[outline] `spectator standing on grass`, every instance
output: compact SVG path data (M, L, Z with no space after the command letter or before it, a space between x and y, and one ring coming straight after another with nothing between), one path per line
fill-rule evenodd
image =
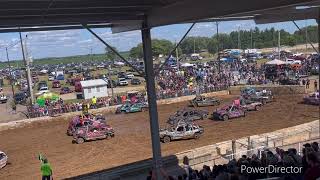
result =
M91 101L92 105L92 106L94 109L98 107L96 106L97 104L97 99L94 95Z
M310 81L308 78L306 81L306 89L309 89Z
M316 92L318 88L317 87L317 80L314 80L314 89Z

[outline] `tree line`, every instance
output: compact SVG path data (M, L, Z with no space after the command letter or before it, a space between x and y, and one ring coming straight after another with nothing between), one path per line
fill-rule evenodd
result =
M189 37L185 38L181 44L178 49L179 54L183 53L184 54L198 53L203 50L207 50L209 52L213 54L219 50L228 49L240 49L265 48L274 47L278 46L278 34L280 31L280 39L281 45L290 46L306 43L306 35L310 41L314 43L317 42L317 38L318 34L317 30L317 26L308 26L301 29L301 31L298 30L293 33L292 34L284 30L276 30L273 28L261 30L256 27L255 29L249 30L233 31L229 34L225 33L216 34L211 37ZM174 48L175 44L168 40L160 39L152 39L152 48L153 56L157 56L160 54L168 55L173 48ZM143 53L142 42L135 47L131 48L130 53L130 57L135 58L143 58Z

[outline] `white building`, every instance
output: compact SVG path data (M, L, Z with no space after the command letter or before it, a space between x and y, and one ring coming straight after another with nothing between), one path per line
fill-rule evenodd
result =
M94 96L98 98L99 97L104 97L108 96L107 86L107 82L101 79L98 79L94 80L80 81L82 88L82 92L84 100L85 99L90 99L94 97Z

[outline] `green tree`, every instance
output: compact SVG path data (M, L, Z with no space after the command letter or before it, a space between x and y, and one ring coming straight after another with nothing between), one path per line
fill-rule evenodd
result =
M113 52L110 48L106 47L105 49L106 53L106 57L109 61L110 60L114 61L117 55L115 55L117 54ZM116 47L110 46L116 51L117 51Z

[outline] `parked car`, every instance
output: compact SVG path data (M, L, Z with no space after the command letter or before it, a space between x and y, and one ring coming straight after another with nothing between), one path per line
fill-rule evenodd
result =
M60 91L60 94L66 94L74 92L68 87L62 87Z
M37 93L35 94L37 95L41 95L45 93L48 93L49 91L48 87L41 87Z
M51 75L49 76L48 77L48 81L52 81L55 80L55 77Z
M211 106L215 106L220 104L221 101L219 99L212 97L197 96L192 100L190 100L190 104L195 107Z
M1 169L7 165L8 157L4 152L0 151L0 169Z
M52 83L52 88L60 88L61 86L60 81L58 80L54 80Z
M38 84L38 91L43 87L48 87L47 82L45 81L40 81Z
M164 142L162 143L167 143L174 140L183 139L193 139L191 138L198 139L204 132L204 128L193 123L187 122L187 123L183 121L176 126L168 127L170 128L160 129L159 136L160 134L160 141Z
M223 107L218 109L214 112L213 111L212 118L214 119L227 121L226 120L233 118L244 117L246 116L246 113L244 109L240 107L238 107L234 105L227 105Z
M201 120L207 119L209 113L208 112L208 111L196 109L186 108L188 109L183 109L178 111L173 115L170 116L167 122L169 124L175 124L181 120L181 119L186 120L192 122L192 121Z
M137 103L133 104L129 103L126 103L120 106L116 109L116 113L130 113L139 112L146 111L148 109L148 105L145 103Z
M128 81L124 78L119 78L118 81L118 85L121 86L127 86L128 85Z
M82 87L80 81L76 81L78 82L75 82L74 87L75 85L75 92L82 92Z
M22 104L26 102L26 98L27 98L26 94L23 92L17 92L19 93L15 93L14 98L15 103L18 104Z
M110 137L114 137L114 133L113 129L109 126L110 127L104 126L97 127L91 126L85 126L83 127L77 128L75 132L73 134L73 142L76 142L77 144L81 144L85 142L85 141L102 139L106 139Z
M135 78L134 77L131 81L131 84L134 85L140 85L141 83L141 81L139 79Z
M125 76L126 79L133 79L134 77L135 76L131 73L127 73Z
M62 74L58 74L56 77L57 80L64 80L64 75Z
M7 96L3 95L5 94L0 93L0 103L3 104L1 103L6 103L8 99L7 100Z

